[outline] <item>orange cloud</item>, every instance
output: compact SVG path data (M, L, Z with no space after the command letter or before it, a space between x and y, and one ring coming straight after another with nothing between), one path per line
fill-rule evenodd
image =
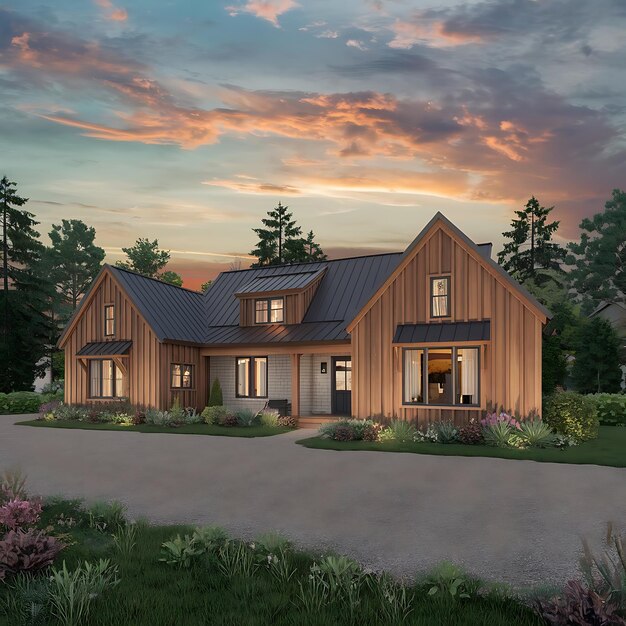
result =
M420 43L425 43L436 46L454 46L472 43L481 43L484 39L476 34L469 34L448 30L443 22L426 20L418 15L412 21L396 20L391 27L394 37L387 45L392 48L409 49Z
M113 4L111 0L94 0L96 4L105 10L105 14L106 18L112 21L125 21L129 18L126 9L121 8L117 7Z
M274 26L279 27L278 17L299 5L293 0L248 0L245 4L238 6L229 6L225 8L229 11L230 15L235 16L241 12L249 13L257 17L271 22Z

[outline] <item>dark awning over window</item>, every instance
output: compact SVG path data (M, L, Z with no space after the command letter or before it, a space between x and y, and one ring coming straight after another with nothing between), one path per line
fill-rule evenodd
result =
M395 344L426 343L452 343L470 341L485 341L490 339L490 320L485 321L463 322L453 323L449 322L439 323L406 324L397 326L393 342Z
M132 341L109 341L107 342L91 342L86 344L77 354L77 356L114 356L127 354L132 346Z

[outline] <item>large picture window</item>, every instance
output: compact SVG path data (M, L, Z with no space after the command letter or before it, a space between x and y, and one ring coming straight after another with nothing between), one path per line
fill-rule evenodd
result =
M255 302L255 323L259 324L274 323L282 323L284 320L284 298L270 298L268 299L257 299Z
M403 356L403 404L421 404L439 406L465 405L476 406L480 405L479 388L479 348L435 347L437 348L405 348Z
M124 376L122 370L110 359L95 359L89 361L89 376L90 380L89 389L89 398L120 398L124 396L125 384Z
M268 396L267 389L267 377L268 361L267 357L236 357L236 393L237 397L248 398L265 398Z
M449 317L450 315L450 276L446 277L434 277L430 279L431 306L430 313L432 318Z
M105 324L104 332L105 336L113 336L115 333L115 306L111 304L112 305L105 305L104 310L104 326Z
M194 382L194 366L190 364L185 364L173 363L171 366L171 388L176 389L192 389Z

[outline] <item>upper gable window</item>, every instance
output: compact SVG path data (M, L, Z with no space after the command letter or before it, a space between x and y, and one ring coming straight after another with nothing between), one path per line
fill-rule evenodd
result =
M270 298L268 299L257 299L255 302L255 324L278 323L282 323L284 320L284 298Z
M431 318L450 317L450 276L446 277L432 277L430 280L430 297L431 301L430 312Z
M111 304L112 305L105 305L104 310L104 332L105 336L113 336L115 333L115 306Z

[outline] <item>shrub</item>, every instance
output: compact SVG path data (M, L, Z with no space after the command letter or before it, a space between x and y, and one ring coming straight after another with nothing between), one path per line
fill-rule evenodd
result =
M79 421L85 421L89 416L89 411L87 408L77 405L68 405L63 403L58 406L54 412L54 416L56 420Z
M36 525L39 521L42 511L42 506L40 501L36 500L31 500L11 499L0 507L0 526L4 526L9 530L16 530Z
M181 424L185 422L186 412L185 414L185 409L181 407L180 403L180 399L178 395L175 398L171 408L170 407L169 413L172 424Z
M58 554L65 546L59 539L47 535L43 530L30 530L9 530L0 543L0 581L8 574L15 574L21 572L33 572L51 565Z
M228 542L229 538L228 534L223 528L216 526L212 526L208 527L198 527L193 531L192 538L197 545L201 547L205 551L211 553L215 553Z
M59 400L52 400L52 401L41 404L39 408L39 419L50 421L55 420L55 411L57 410L61 403Z
M64 389L64 379L59 379L43 385L41 392L43 394L52 394L56 395L58 394L62 396Z
M37 413L40 405L44 402L54 398L49 397L45 397L38 393L30 391L23 391L19 392L14 392L0 395L0 413L18 414L23 413Z
M102 532L106 531L109 532L118 530L126 524L125 513L125 507L122 503L115 501L107 502L99 501L92 504L87 510L87 514L89 522L89 526Z
M171 415L168 411L160 411L156 409L150 409L146 410L145 419L147 424L158 426L171 426L174 422Z
M223 396L220 382L218 378L216 378L213 383L210 391L210 395L208 403L208 407L217 406L223 406Z
M362 441L379 441L381 433L383 429L383 425L372 421L368 421L368 422L363 429L362 436Z
M146 423L146 410L141 407L136 407L135 410L133 419L132 424L136 426L141 425Z
M336 426L333 433L332 438L337 441L351 441L356 439L355 432L353 427L347 423L341 423Z
M401 442L413 442L417 433L417 429L409 422L405 420L393 420L385 430L387 433L388 437L394 441Z
M425 586L428 587L428 595L440 595L454 600L459 599L469 598L476 595L480 588L480 582L474 579L469 578L462 569L451 563L447 562L442 562L431 571L427 576L424 581Z
M19 499L23 500L27 499L26 484L26 478L20 469L6 469L0 477L0 504L11 499Z
M203 421L202 415L198 413L194 407L188 407L184 409L184 414L183 423L187 425L202 423Z
M76 626L87 623L92 603L107 590L116 586L119 582L117 575L117 566L111 565L110 560L100 559L96 564L85 562L72 572L68 570L64 560L61 570L53 568L49 583L49 594L52 613L63 626Z
M203 553L204 549L196 541L192 535L186 535L182 536L178 535L175 538L162 544L162 551L164 556L158 560L185 570L190 567L193 560L198 556Z
M259 417L260 424L264 426L271 427L277 427L280 415L277 410L267 410L267 409L260 412Z
M236 416L238 425L244 427L250 427L254 425L257 421L257 414L250 410L245 409L236 412L235 415Z
M512 445L513 441L513 429L508 421L498 421L497 422L483 426L482 432L486 444L497 447L508 447Z
M458 438L461 443L468 445L478 445L484 443L484 438L481 425L474 418L468 423L460 428L458 434Z
M589 395L586 397L595 404L599 423L603 425L620 426L626 426L626 395L620 394L615 394L602 393Z
M278 427L294 428L292 429L298 428L299 421L297 416L281 416L278 420Z
M221 417L218 425L226 427L237 427L239 423L236 415L232 413L228 413Z
M590 625L613 626L626 626L626 621L617 614L618 608L616 603L592 590L586 588L578 581L569 581L562 595L547 601L535 600L535 606L537 611L547 624L558 626L583 626Z
M438 421L433 424L433 428L436 434L438 442L443 444L452 443L457 440L458 436L458 431L452 422L448 421Z
M519 439L520 443L525 446L545 448L546 447L551 447L555 445L555 436L550 426L539 419L531 419L520 422L520 429L515 433L515 437Z
M315 563L311 568L311 575L314 577L319 577L325 584L331 600L347 602L352 609L358 604L361 587L365 579L361 566L355 561L345 556L331 556L322 557L319 563Z
M208 406L203 410L201 415L204 420L206 424L218 425L223 417L229 414L229 410L224 406L220 405L219 406Z
M598 419L594 401L576 392L561 392L551 396L544 402L544 421L559 433L580 441L584 441L596 438L598 433Z

